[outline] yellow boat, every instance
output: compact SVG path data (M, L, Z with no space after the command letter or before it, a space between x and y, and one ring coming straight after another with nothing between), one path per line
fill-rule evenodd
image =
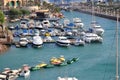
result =
M60 58L56 58L56 57L51 58L50 62L52 63L50 64L57 65L58 65L65 61L65 60L64 56L60 56Z
M36 67L41 68L47 66L47 64L43 62L35 66Z
M63 63L65 60L65 59L63 55L61 55L60 58L57 59L60 59Z

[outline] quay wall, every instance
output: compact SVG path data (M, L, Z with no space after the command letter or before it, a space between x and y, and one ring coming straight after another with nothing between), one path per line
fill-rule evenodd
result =
M112 19L112 20L117 20L117 16L103 13L105 13L94 12L94 14L95 16L103 17L103 18ZM78 7L73 7L72 9L75 11L78 11L83 13L90 14L92 15L92 10L86 10L86 9L82 9ZM120 21L120 17L119 18L118 20ZM119 15L120 16L120 15Z

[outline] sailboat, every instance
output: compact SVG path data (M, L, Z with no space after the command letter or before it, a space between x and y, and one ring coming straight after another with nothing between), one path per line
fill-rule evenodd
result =
M102 36L104 34L104 30L99 23L95 20L95 16L93 15L95 15L94 10L94 0L92 0L92 21L89 29L90 31L91 32L92 32L100 36Z

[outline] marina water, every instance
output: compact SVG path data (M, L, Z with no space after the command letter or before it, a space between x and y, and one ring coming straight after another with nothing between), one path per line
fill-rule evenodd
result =
M0 55L0 70L1 72L4 68L8 67L12 69L16 69L21 68L23 64L27 64L30 66L35 66L35 65L40 63L43 62L49 63L51 57L58 57L63 54L67 61L67 59L71 59L74 57L79 57L79 61L76 62L72 64L66 66L50 68L46 69L39 69L41 70L31 72L30 79L31 80L56 80L58 76L65 77L67 76L79 78L77 79L82 80L114 80L115 78L115 70L116 64L115 60L116 54L115 39L115 35L116 21L98 17L96 17L96 21L98 21L100 25L104 28L105 32L103 36L103 43L93 43L87 44L83 47L84 46L71 46L67 48L57 46L55 43L45 43L42 48L36 49L29 46L28 48L16 48L15 46L11 46L11 47L8 52L5 53ZM85 25L85 29L88 29L90 25L91 20L91 15L86 14L78 12L64 12L63 10L63 14L65 15L65 18L72 20L72 18L78 17L82 19L82 20ZM17 79L19 80L23 80L25 79L21 77Z

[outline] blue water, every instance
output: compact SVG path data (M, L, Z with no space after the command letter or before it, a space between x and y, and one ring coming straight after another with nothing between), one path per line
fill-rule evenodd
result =
M103 38L104 40L102 44L97 43L87 44L84 47L80 46L79 47L75 46L71 46L67 48L65 48L57 46L53 43L48 44L44 44L42 48L38 49L32 48L31 47L25 48L17 48L13 46L8 51L3 54L0 55L0 71L1 71L6 67L8 67L12 69L16 69L21 68L22 65L24 64L28 64L31 66L33 66L43 61L47 63L49 63L50 58L54 56L55 57L59 57L60 55L64 55L66 59L70 59L74 57L79 57L79 61L69 65L60 67L56 67L47 69L39 69L41 70L31 72L30 80L56 80L58 76L64 77L67 76L75 77L79 79L80 80L111 80L115 79L115 59L116 55L115 42L115 33L116 21L98 17L96 17L96 19L105 30L105 32ZM91 15L81 13L77 12L63 12L66 17L67 18L71 20L72 20L73 17L77 17L81 18L85 25L86 30L88 28L91 21ZM24 80L24 78L18 78L18 80ZM120 62L120 59L119 60Z

